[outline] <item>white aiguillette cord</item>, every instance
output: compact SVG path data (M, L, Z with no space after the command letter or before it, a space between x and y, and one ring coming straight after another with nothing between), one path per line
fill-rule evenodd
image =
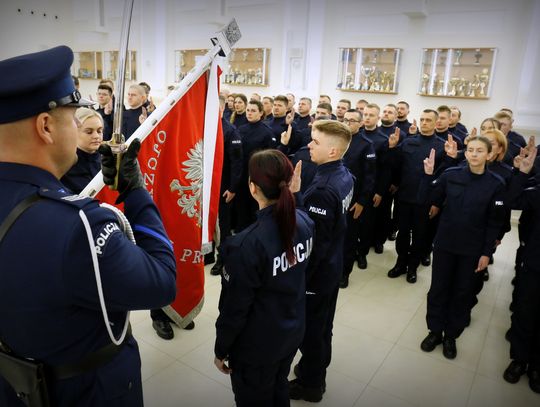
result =
M110 339L116 345L120 345L124 340L128 330L130 311L127 312L126 318L121 336L118 340L115 338L111 328L105 303L98 260L91 228L85 213L81 210L79 210L79 215L84 225L88 240L95 274L97 289L104 320ZM131 226L123 213L114 206L107 204L102 204L100 205L113 211L117 217L121 227L129 239L134 243L136 243Z

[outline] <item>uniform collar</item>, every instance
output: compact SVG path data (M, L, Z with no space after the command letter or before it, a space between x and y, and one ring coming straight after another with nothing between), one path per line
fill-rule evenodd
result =
M332 161L319 165L317 168L318 172L321 173L332 171L336 168L337 168L343 165L343 163L342 159L338 160Z
M46 187L56 191L65 188L61 183L54 175L47 171L37 167L24 164L0 162L0 179L4 180L36 185L39 187Z
M273 211L275 204L271 204L271 205L257 211L256 216L257 214L257 219L260 219L267 216L271 215Z

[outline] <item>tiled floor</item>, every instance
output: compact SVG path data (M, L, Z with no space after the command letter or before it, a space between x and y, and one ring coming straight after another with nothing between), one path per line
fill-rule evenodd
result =
M480 296L480 301L473 312L471 325L458 340L458 357L452 361L443 358L440 345L433 353L423 353L418 346L427 333L425 321L426 297L430 282L430 268L421 268L415 285L408 284L403 277L393 280L385 275L395 262L394 242L387 242L384 253L380 255L372 253L368 256L369 267L365 271L354 269L349 288L340 291L334 329L334 346L333 359L327 377L327 391L320 406L407 406L450 406L508 407L540 406L540 396L530 391L525 376L518 384L510 385L503 380L502 373L509 362L509 345L503 337L510 323L508 307L511 298L514 254L517 246L517 234L515 229L507 236L495 255L495 264L490 267L490 278ZM207 265L205 306L196 320L196 327L192 332L175 328L175 338L171 341L161 340L153 331L148 312L132 312L133 331L139 342L142 355L145 405L149 407L184 406L234 406L234 399L228 378L213 366L214 323L218 313L217 306L220 290L220 278L211 276ZM311 403L292 401L293 406L310 405Z

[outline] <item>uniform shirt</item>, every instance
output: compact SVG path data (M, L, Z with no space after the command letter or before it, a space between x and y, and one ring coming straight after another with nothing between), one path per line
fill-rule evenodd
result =
M458 255L479 256L490 256L494 252L495 242L503 224L505 207L504 202L505 184L502 178L488 170L479 175L471 172L468 166L459 166L447 169L436 179L431 184L431 192L429 196L429 204L439 208L443 208L433 246ZM424 175L424 182L428 177Z
M140 125L139 117L141 116L142 112L142 106L134 109L128 109L123 112L122 125L122 133L126 140L137 130Z
M224 140L224 149L222 173L221 184L221 192L222 194L227 190L234 193L237 191L241 180L243 167L243 161L242 142L240 136L235 128L224 118L222 118L222 124Z
M468 136L468 133L464 132L462 128L465 126L459 127L456 124L456 126L448 128L448 132L449 132L454 136L455 136L460 139L460 140L463 146L465 138Z
M488 170L500 176L505 182L507 189L509 185L514 172L514 168L505 163L501 161L495 161L488 164ZM500 232L496 240L502 240L505 233L511 231L511 209L507 206L505 206L504 222Z
M435 167L436 173L443 160L450 160L446 155L444 151L444 141L436 136L425 136L421 134L408 136L400 145L392 149L393 182L397 183L398 189L397 196L399 201L415 204L422 202L418 200L418 192L424 173L424 167L423 162L425 158L429 156L431 149L434 148L436 152L435 161Z
M137 245L128 240L121 231L114 213L99 206L97 201L66 193L62 184L52 174L39 168L22 164L0 163L0 222L4 221L9 212L26 197L36 193L44 198L22 214L12 226L0 245L0 336L18 355L34 358L52 366L74 363L110 342L100 306L89 244L84 226L79 216L79 210L83 210L91 226L100 269L105 301L114 334L119 337L127 310L159 308L169 304L174 300L176 291L174 254L158 212L147 191L140 188L128 193L125 202L125 213L133 228ZM65 380L51 383L51 389L56 405L79 405L81 394L88 396L87 402L92 405L108 405L112 394L120 404L124 396L128 397L130 382L140 381L140 358L135 340L131 337L120 353L109 363L96 370ZM124 399L125 405L142 405L142 400Z
M523 136L513 131L510 131L507 136L508 148L505 156L503 160L505 162L509 165L513 166L513 160L520 152L521 148L526 147L526 142Z
M379 127L380 131L389 137L390 135L394 133L397 126L396 121L395 123L389 126L385 126L383 125ZM403 139L407 137L407 133L403 132L400 127L399 143L400 143L404 140Z
M296 129L299 131L306 129L310 129L312 128L308 125L312 123L312 119L310 115L309 114L303 117L299 115L295 118L294 122L296 125Z
M446 130L441 132L437 131L435 131L435 135L440 138L444 141L446 142L448 139L448 135L450 134L452 138L457 144L457 146L458 150L462 150L464 146L463 141L459 137L452 133L451 133L449 129Z
M362 130L366 137L373 142L374 149L376 154L376 175L374 193L383 196L388 191L390 184L391 174L390 161L391 157L389 154L389 145L388 143L389 137L381 131L380 127L377 127L373 130L368 130L362 127Z
M348 149L343 158L343 163L355 178L354 183L354 191L352 203L358 203L365 207L370 202L375 184L376 168L376 154L373 146L373 142L360 132L352 135L352 139Z
M96 109L95 109L101 116L103 120L103 140L106 141L110 140L112 136L113 129L114 107L112 110L111 114L105 114L104 109L105 111L104 107L100 107Z
M307 290L311 292L331 292L336 288L341 277L343 257L343 246L346 228L346 213L352 201L354 185L353 178L349 171L343 164L342 160L325 163L318 166L314 179L304 194L304 205L310 216L315 222L315 240L308 270L307 283Z
M243 157L244 179L247 180L247 172L250 156L256 151L275 147L276 141L270 128L261 120L257 122L249 122L239 127L238 132L242 143Z
M407 135L409 134L409 128L413 124L406 119L401 121L400 120L396 120L395 125L400 128L401 131Z
M306 213L296 209L296 232L293 240L296 262L293 266L287 261L273 212L275 204L258 211L256 222L226 241L223 250L224 268L222 272L222 290L219 302L220 314L216 322L216 331L215 354L220 360L229 355L234 369L234 362L238 361L252 365L272 364L285 358L297 349L303 338L305 327L305 277L313 242L314 224Z
M97 152L90 154L78 148L77 153L78 159L76 164L61 178L61 182L71 191L76 194L79 194L88 184L101 169L101 155Z
M233 116L232 114L230 118L231 124L233 124L237 129L241 126L245 124L249 123L246 116L245 112L241 114L236 113L236 114ZM233 120L232 122L234 116L234 118L234 123Z
M510 182L507 199L508 205L513 209L521 210L527 214L526 231L524 238L524 246L521 266L525 265L527 269L536 273L540 273L540 257L538 253L540 246L540 186L537 181L533 186L529 186L530 180L529 175L517 170Z

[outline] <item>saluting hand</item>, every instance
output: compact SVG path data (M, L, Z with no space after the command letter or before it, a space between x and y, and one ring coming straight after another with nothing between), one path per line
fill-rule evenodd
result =
M110 115L112 113L113 105L112 99L105 105L104 110L104 114L106 115Z
M478 262L477 268L476 268L475 272L481 272L485 270L488 266L489 262L489 256L484 256L481 256Z
M452 135L448 134L448 138L444 146L445 151L448 156L453 158L457 158L457 153L458 151L457 146L457 142L453 139Z
M353 215L353 219L358 219L360 216L362 212L364 207L360 204L358 203L354 203L349 210L350 212L354 212Z
M142 109L142 113L139 117L139 123L142 124L146 119L148 115L148 113L145 107L143 105Z
M432 148L430 152L430 153L429 157L425 158L423 162L424 164L424 170L425 174L429 175L433 175L434 171L435 159L435 149Z
M409 128L409 134L413 135L417 133L418 130L416 118L415 120L414 118L413 123Z
M531 136L528 144L526 148L522 148L520 154L514 161L515 164L517 158L520 157L518 161L518 167L520 171L528 175L534 166L535 161L537 154L537 148L534 144L534 136Z
M290 141L292 131L292 127L289 125L286 131L285 131L281 133L281 138L280 140L282 145L288 145Z
M390 134L389 139L389 148L394 148L398 145L399 141L400 134L400 130L397 126L394 132L395 133Z
M290 190L293 194L301 190L301 177L302 165L302 161L300 160L296 165L294 169L294 171L289 187Z
M232 370L230 369L226 363L226 359L221 360L216 357L215 356L214 363L218 370L225 374L230 374Z

